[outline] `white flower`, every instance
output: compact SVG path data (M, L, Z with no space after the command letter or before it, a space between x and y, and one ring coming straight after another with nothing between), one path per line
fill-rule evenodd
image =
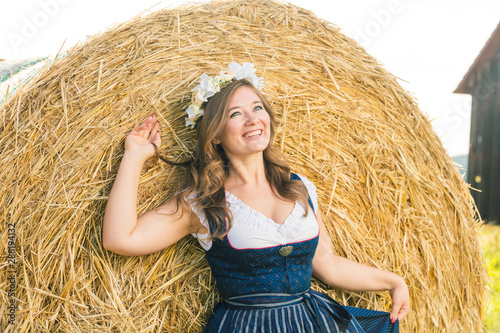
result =
M223 82L228 82L234 79L235 77L234 73L230 71L226 70L221 70L219 74L220 80L225 81Z
M216 93L220 90L220 86L215 82L214 78L211 77L206 74L202 74L200 78L200 84L195 87L192 91L196 91L197 93L198 98L205 102Z
M238 72L241 70L242 66L238 63L234 61L228 65L229 71L236 77Z
M192 130L196 124L196 123L191 120L192 119L186 118L186 127L189 127L190 126Z
M241 77L242 78L250 78L255 76L256 78L255 71L256 71L253 64L251 63L243 63L242 69L241 70L239 74Z
M204 111L202 108L201 110L199 105L191 104L190 104L186 111L188 115L186 119L186 126L191 126L192 129L196 123L197 119L203 115Z
M200 110L200 108L199 106L194 104L190 104L186 111L188 113L188 117L191 118L195 117L199 114Z
M246 79L254 85L257 89L261 90L264 86L263 77L258 77L255 73L256 70L253 63L243 63L241 66L238 62L233 62L228 65L230 72L234 73L236 80Z
M192 104L199 105L203 104L203 100L201 99L199 95L201 93L197 92L193 94L192 99Z
M215 76L213 79L213 84L217 92L221 91L220 90L221 85L221 81L222 81L219 76Z
M250 78L246 78L259 90L263 90L262 89L264 86L264 82L262 77L257 77L254 73Z
M232 62L232 63L228 65L230 71L234 73L236 80L244 79L248 79L255 75L255 69L253 64L251 63L244 63L241 65L236 62Z

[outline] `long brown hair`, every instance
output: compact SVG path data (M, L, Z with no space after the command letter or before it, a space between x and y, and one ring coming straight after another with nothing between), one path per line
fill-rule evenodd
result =
M249 87L260 99L270 118L270 143L263 153L266 177L275 195L283 199L300 201L306 209L306 215L308 207L306 190L300 181L290 180L290 168L272 142L275 134L275 116L269 103L259 90L254 87L249 81L242 79L230 83L209 99L205 107L203 116L197 123L197 148L194 154L194 160L188 164L188 172L179 188L178 206L186 207L186 201L181 199L194 194L196 205L204 210L209 223L211 238L221 238L230 230L232 223L232 215L226 204L225 199L224 185L229 175L230 169L230 162L221 146L213 143L214 139L222 132L228 119L227 110L229 102L237 89L243 86ZM225 226L226 217L230 227Z

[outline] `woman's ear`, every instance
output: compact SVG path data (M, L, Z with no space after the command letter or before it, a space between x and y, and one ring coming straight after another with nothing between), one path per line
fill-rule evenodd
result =
M217 145L221 143L221 142L217 137L213 139L212 142L213 144Z

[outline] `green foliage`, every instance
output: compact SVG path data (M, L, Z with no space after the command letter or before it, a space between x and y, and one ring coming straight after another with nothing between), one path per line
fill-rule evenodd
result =
M484 331L493 333L496 332L500 332L500 226L492 225L485 225L480 234L482 239L486 267L491 280L488 289L488 298L485 304L485 310Z

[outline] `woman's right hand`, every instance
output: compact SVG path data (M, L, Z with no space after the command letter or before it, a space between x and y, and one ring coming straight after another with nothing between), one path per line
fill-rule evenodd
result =
M127 136L125 140L125 153L133 153L144 161L154 156L156 151L153 143L159 148L161 144L161 141L159 129L159 123L156 118L156 113L146 118L143 123L133 129Z

